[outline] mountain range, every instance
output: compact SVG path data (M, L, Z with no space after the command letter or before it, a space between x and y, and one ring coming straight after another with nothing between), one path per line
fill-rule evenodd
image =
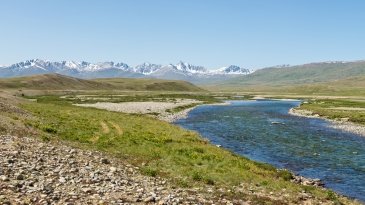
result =
M223 80L238 76L250 74L250 70L233 65L213 70L206 69L205 67L192 65L188 63L182 62L175 64L161 65L157 64L145 63L135 66L130 66L124 63L107 62L95 63L91 63L83 61L79 62L73 61L64 61L54 62L38 59L33 59L7 66L0 67L0 77L16 77L40 74L54 73L76 77L89 79L94 78L113 78L118 77L141 78L156 78L165 79L184 80L192 82L203 82L207 80Z

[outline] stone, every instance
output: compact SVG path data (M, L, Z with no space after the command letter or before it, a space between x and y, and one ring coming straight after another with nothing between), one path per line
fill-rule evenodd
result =
M47 194L48 194L52 193L54 189L53 188L51 185L46 185L45 187L44 185L43 191Z
M60 183L65 183L66 181L67 180L63 177L60 177L59 180Z
M1 175L0 178L0 180L5 181L9 181L9 178L7 176L3 175Z
M90 188L84 188L81 190L85 193L91 193L92 191L92 189Z
M111 167L109 168L110 172L112 172L113 173L117 171L117 168L115 167Z
M24 180L25 176L24 178L24 175L20 174L17 174L16 179L19 180Z
M148 203L149 202L155 202L155 197L151 196L146 198L145 197L144 202Z
M110 164L110 161L108 159L104 158L102 158L101 161L101 163L106 164Z

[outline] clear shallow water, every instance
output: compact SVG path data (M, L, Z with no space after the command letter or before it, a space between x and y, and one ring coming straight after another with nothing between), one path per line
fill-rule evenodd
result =
M231 101L231 105L224 106L218 105L200 106L190 112L188 118L177 121L176 124L188 129L197 131L204 137L208 138L214 144L218 144L234 152L254 160L269 163L280 168L286 168L306 177L323 179L325 186L345 195L365 202L365 137L360 136L328 127L328 122L323 120L292 116L288 114L288 110L299 105L301 101L268 101ZM271 124L278 121L283 124Z

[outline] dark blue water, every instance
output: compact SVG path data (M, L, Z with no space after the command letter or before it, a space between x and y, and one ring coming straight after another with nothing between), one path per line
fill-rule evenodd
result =
M190 112L187 119L179 120L176 124L188 129L197 131L204 137L208 138L214 144L218 144L234 152L254 160L269 163L280 168L286 168L306 177L323 179L325 186L345 195L365 202L365 137L360 136L328 127L328 122L323 120L292 116L288 114L288 110L299 105L300 101L231 101L231 105L224 106L220 105L216 106L210 105L198 107Z

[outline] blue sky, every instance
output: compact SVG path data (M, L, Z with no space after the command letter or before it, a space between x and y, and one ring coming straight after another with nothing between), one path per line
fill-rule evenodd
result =
M37 58L53 60L83 60L92 62L107 61L123 62L133 65L144 62L158 63L162 64L175 63L180 60L212 68L233 64L249 68L261 68L267 66L283 64L298 64L334 60L356 60L365 59L365 1L359 0L218 0L54 0L0 0L0 64L9 64L28 59Z

